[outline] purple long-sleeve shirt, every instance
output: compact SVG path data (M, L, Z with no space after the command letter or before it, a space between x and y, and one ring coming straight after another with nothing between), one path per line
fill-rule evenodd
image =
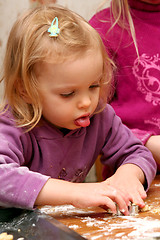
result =
M135 164L141 168L145 175L148 188L156 173L156 164L151 154L131 132L130 130L123 125L119 117L116 116L114 110L108 104L104 111L91 117L91 126L70 131L66 134L43 120L41 124L28 132L24 132L22 128L17 128L12 117L10 115L4 115L0 117L0 206L7 207L12 207L33 208L38 194L46 182L50 177L75 182L82 182L85 178L88 172L94 163L97 157L100 153L103 155L102 162L109 167L112 174L121 164L131 163Z
M110 8L105 9L94 15L90 22L91 25L98 31L102 38L107 50L117 65L117 71L115 77L115 85L116 91L115 96L111 104L116 112L117 115L121 118L123 123L127 125L138 138L145 144L148 139L151 135L160 135L160 4L155 4L157 5L147 3L137 0L128 0L131 9L131 13L135 29L136 37L139 53L139 58L138 58L131 34L128 29L124 30L119 26L117 24L107 33L113 22L113 16L112 18Z

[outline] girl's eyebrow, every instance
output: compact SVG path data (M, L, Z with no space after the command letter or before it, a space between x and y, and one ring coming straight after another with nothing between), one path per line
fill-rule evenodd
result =
M71 85L73 86L58 86L53 89L60 90L68 90L78 87L75 85L76 86Z
M68 91L73 90L77 88L79 88L79 86L75 83L70 83L72 84L61 85L54 87L55 90L60 91ZM97 78L96 80L90 82L89 85L89 86L95 84L99 83L102 77L103 77L103 73L101 73Z

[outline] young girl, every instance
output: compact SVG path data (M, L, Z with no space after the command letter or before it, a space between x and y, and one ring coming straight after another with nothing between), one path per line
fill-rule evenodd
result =
M111 103L116 112L121 118L123 123L127 125L138 138L142 141L145 146L149 148L158 164L160 164L160 116L159 112L160 100L160 47L159 43L160 33L159 29L160 23L160 0L112 0L110 8L105 9L98 13L90 20L90 24L100 33L107 50L114 60L117 65L117 71L115 74L115 80L114 84L115 88L115 93Z
M0 123L0 134L1 138L0 151L0 206L7 207L32 208L38 205L53 205L70 204L82 208L101 205L110 208L115 214L116 210L115 201L123 213L127 216L129 200L137 204L144 208L144 198L146 198L146 192L155 176L156 170L156 164L149 151L132 135L131 131L122 124L120 119L115 114L111 106L105 104L105 100L109 94L110 82L112 75L112 64L105 52L103 44L99 35L83 18L64 8L56 6L44 6L29 11L18 18L11 31L8 41L4 64L4 105L1 112ZM100 183L82 183L97 157L101 152L102 161L114 174L108 179Z

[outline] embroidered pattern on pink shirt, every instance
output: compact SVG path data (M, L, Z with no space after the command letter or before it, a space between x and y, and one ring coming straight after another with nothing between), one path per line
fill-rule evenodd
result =
M159 106L160 104L160 58L159 54L155 55L151 57L146 55L147 54L142 54L141 56L134 61L134 65L132 69L134 75L137 79L137 90L141 92L144 96L146 101L150 103L154 106ZM155 126L159 128L160 130L160 119L153 117L152 116L149 120L145 119L144 122L146 124L150 124Z
M135 60L133 68L132 68L134 76L137 78L137 90L141 92L145 95L145 100L150 103L151 103L156 106L156 105L160 105L160 78L159 80L160 72L160 58L159 54L155 55L152 57L145 55L147 54L142 54L140 57Z

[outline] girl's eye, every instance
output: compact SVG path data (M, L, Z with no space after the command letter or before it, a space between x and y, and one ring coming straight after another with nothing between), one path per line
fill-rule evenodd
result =
M100 86L100 84L94 84L89 87L90 89L99 88Z
M66 98L74 95L74 90L73 92L65 93L59 94L63 97Z

